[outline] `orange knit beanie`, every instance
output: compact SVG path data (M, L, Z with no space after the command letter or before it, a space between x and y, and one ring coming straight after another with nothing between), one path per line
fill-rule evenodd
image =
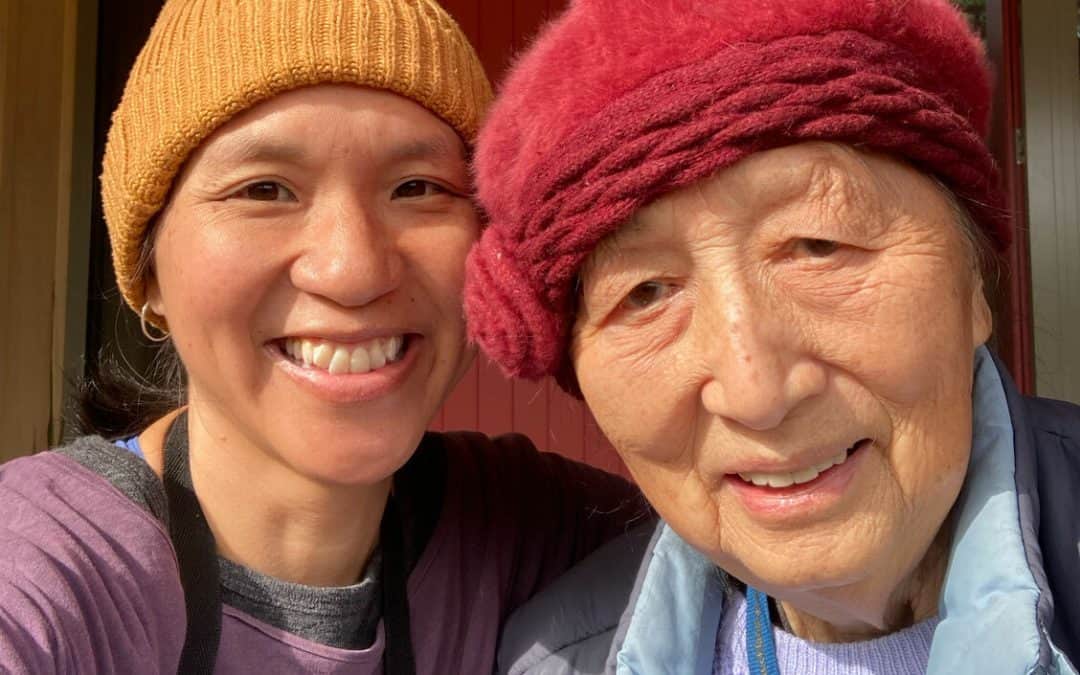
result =
M120 104L114 114L103 161L102 196L118 285L127 303L137 311L145 300L145 271L140 259L149 221L164 205L174 178L194 149L230 118L262 101L289 90L322 83L347 83L384 89L416 101L444 120L470 145L491 97L491 88L475 52L457 24L435 0L167 0L131 72ZM155 325L164 323L157 317L148 317Z

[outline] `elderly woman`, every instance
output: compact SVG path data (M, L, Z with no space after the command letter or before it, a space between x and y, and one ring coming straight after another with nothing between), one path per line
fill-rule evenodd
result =
M509 373L532 377L553 374L583 397L662 520L651 539L628 537L595 555L518 614L503 637L501 670L517 673L1004 673L1073 673L1080 656L1080 499L1080 410L1067 404L1022 397L984 345L992 333L984 264L1010 237L984 136L991 102L983 49L960 13L942 0L577 0L518 63L481 134L477 152L479 193L492 221L470 258L465 301L474 337Z
M502 620L537 589L617 533L643 509L626 481L536 451L524 438L424 433L429 421L470 361L461 306L465 256L479 232L465 159L491 92L480 64L462 32L434 0L169 0L134 67L109 136L102 177L104 204L119 287L151 336L166 335L186 376L186 388L164 403L185 410L178 416L146 405L147 391L122 393L101 381L86 408L111 437L84 437L65 447L0 467L0 672L21 674L72 673L490 673Z

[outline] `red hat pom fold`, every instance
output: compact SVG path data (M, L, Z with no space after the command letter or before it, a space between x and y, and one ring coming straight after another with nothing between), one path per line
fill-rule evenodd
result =
M497 239L497 228L488 228L470 253L467 264L472 281L466 286L464 300L466 314L470 317L470 337L486 350L509 376L540 378L552 370L560 357L555 345L561 345L565 337L556 333L563 325L549 308L535 296L533 284L521 274L522 267L502 251Z

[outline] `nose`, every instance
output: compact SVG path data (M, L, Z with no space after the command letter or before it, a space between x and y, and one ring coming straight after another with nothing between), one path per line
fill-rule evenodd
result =
M802 402L823 392L827 383L827 374L823 365L813 357L792 310L765 297L769 292L752 293L738 280L728 279L703 296L695 313L696 338L708 375L701 392L702 403L708 412L759 432L775 428Z
M302 253L293 264L291 274L293 285L306 292L326 298L343 307L357 307L367 305L392 292L400 286L404 261L393 230L381 221L375 209L357 199L344 198L311 211L306 225L307 241Z

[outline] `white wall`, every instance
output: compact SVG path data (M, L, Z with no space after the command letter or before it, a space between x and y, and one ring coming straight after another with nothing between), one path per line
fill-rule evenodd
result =
M1076 0L1033 0L1021 3L1029 213L1034 327L1036 384L1038 395L1080 402L1080 65L1078 57Z

